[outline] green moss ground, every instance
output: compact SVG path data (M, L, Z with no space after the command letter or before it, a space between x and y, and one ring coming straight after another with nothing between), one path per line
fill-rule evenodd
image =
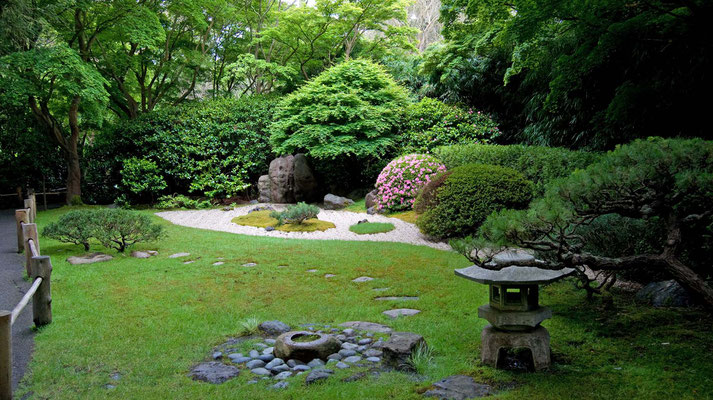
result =
M270 216L271 211L263 210L265 211L258 211L234 218L232 222L240 225L264 228L270 226L275 227L276 230L287 232L305 232L324 231L328 229L335 228L335 226L332 222L319 220L320 219L309 219L300 224L288 224L278 225L277 219Z
M711 317L694 310L653 309L636 305L629 296L615 295L615 309L605 309L597 302L589 302L567 281L544 287L540 301L553 309L554 317L544 323L551 333L554 367L550 372L527 374L495 370L479 365L480 332L487 322L477 317L477 307L487 301L487 287L453 276L453 269L468 266L468 262L456 253L397 243L300 240L247 236L175 226L156 217L166 228L166 238L159 244L137 245L135 249L158 249L159 256L138 260L119 253L111 262L71 266L64 259L82 253L81 247L41 238L42 252L51 256L54 268L52 278L54 323L37 331L33 361L16 398L61 399L421 399L419 394L432 382L452 374L466 374L504 389L492 399L713 399L713 341ZM186 376L192 365L207 358L212 348L243 329L240 322L252 318L259 320L278 319L294 326L303 323L336 324L353 319L385 323L401 331L420 332L435 351L423 381L409 379L397 372L348 384L339 380L355 371L338 371L325 384L305 387L302 376L293 379L285 391L268 390L266 383L246 384L251 377L249 372L218 386L195 381ZM423 310L418 316L389 320L381 312L404 304L372 300L376 295L413 295L421 298L407 306ZM39 226L46 225L68 209L38 213ZM372 281L358 284L350 280L363 274L376 278ZM174 252L191 252L190 258L168 259ZM112 382L110 374L120 372L122 380ZM387 292L373 292L377 287L390 287ZM241 267L246 262L258 263L256 267ZM337 274L327 280L320 272ZM224 265L211 265L221 256ZM319 273L306 273L314 267Z
M389 232L395 229L394 225L390 223L367 222L350 226L349 230L357 234L372 234Z
M405 211L401 212L388 213L384 216L400 219L406 222L415 223L416 219L418 218L418 214L415 213L415 211ZM344 209L346 211L361 213L366 213L365 199L361 198L363 199L356 200L354 204Z

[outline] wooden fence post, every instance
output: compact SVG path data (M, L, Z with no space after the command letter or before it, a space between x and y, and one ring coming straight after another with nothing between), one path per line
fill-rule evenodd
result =
M12 400L12 348L11 325L11 312L3 310L0 310L0 400Z
M28 223L27 209L19 209L15 211L16 224L17 228L18 252L21 253L24 249L25 243L23 234L22 229L22 223Z
M31 216L31 222L34 223L36 222L37 210L36 197L34 189L30 189L28 199L30 200Z
M28 211L28 222L32 223L34 222L32 208L32 202L30 198L24 200L24 206Z
M32 239L34 245L38 256L40 253L40 249L38 237L37 225L33 223L27 224L22 224L22 231L24 238L25 253L26 263L26 268L27 276L31 276L31 260L33 256L29 243L29 240Z
M36 256L32 258L32 279L42 278L43 279L33 297L33 320L36 326L42 326L52 322L51 297L51 276L52 266L49 256Z

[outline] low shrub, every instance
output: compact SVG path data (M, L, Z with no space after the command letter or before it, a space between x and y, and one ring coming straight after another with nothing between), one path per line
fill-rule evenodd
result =
M376 199L376 208L380 211L386 210L391 211L410 210L420 190L437 174L445 171L445 167L439 160L432 156L419 154L410 154L391 161L380 173L376 183L377 194Z
M105 247L115 249L120 252L124 252L129 247L139 242L147 242L156 240L162 235L162 227L152 222L149 216L137 212L120 209L101 209L93 212L92 218L95 224L94 237Z
M428 209L433 208L436 204L437 199L436 195L438 190L450 175L450 170L437 175L428 183L421 190L414 203L414 211L419 214L425 213Z
M89 241L93 237L95 228L94 221L92 217L93 210L73 210L64 214L56 221L51 223L44 228L42 232L43 236L60 241L61 242L82 245L85 251L89 251L90 247Z
M357 234L373 234L389 232L395 229L395 226L391 223L365 222L367 223L361 223L350 226L349 230Z
M150 160L135 158L123 160L121 172L122 179L121 180L122 188L140 199L146 197L153 203L154 194L164 190L167 185L163 177L160 175L158 167L154 161Z
M440 188L436 189L435 200L430 202L431 207L417 219L416 223L422 232L435 237L444 238L461 237L475 233L484 220L493 212L505 208L521 208L526 207L532 198L533 184L516 171L512 169L498 166L478 164L469 164L452 169Z
M278 220L278 225L289 224L302 224L305 220L316 218L320 210L317 206L306 204L308 203L300 202L295 205L288 206L286 210L281 212L274 211L269 215Z
M426 97L417 103L407 106L405 130L402 134L403 138L403 146L406 151L413 152L429 152L439 146L472 143L488 143L500 134L497 124L489 115L473 109L464 109L457 106L446 104L438 100Z
M535 186L535 196L543 195L545 185L555 179L569 176L575 169L583 169L599 159L600 154L591 152L579 151L574 151L562 148L518 145L496 145L470 144L438 147L433 152L445 165L449 169L464 165L473 163L504 166L511 168L523 174L525 178L532 181Z
M174 209L178 208L185 209L205 209L213 206L209 200L196 199L178 194L174 195L168 195L160 197L157 202L156 208L161 209Z

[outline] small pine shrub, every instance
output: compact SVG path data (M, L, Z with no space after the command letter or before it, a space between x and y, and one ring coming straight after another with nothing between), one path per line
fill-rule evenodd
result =
M419 154L410 154L396 159L391 162L383 169L378 178L376 184L377 193L376 198L376 208L380 211L386 210L391 211L410 210L420 190L436 175L445 171L445 167L439 160L432 156Z
M70 243L84 246L84 251L89 251L90 247L89 240L94 236L95 225L92 216L93 210L73 210L64 214L55 222L51 223L42 230L42 235L49 238L57 240L64 243Z
M183 195L177 194L175 195L168 195L160 197L156 205L156 208L161 209L174 209L178 208L187 209L203 209L210 208L212 205L209 200L194 199Z
M269 215L278 220L278 225L289 224L302 224L305 220L316 218L320 210L317 206L306 204L308 203L300 202L295 205L288 206L286 210L282 212L273 212Z
M120 252L124 252L129 247L139 242L147 242L156 240L162 235L162 227L152 222L149 216L132 211L120 209L101 209L93 212L92 217L94 221L95 227L93 236L105 247L115 249Z
M469 164L453 169L440 188L436 190L435 199L425 213L419 217L416 223L422 232L435 237L444 238L461 237L476 233L482 223L492 212L505 208L523 208L527 206L532 198L533 184L516 171L512 169L498 166L479 164Z

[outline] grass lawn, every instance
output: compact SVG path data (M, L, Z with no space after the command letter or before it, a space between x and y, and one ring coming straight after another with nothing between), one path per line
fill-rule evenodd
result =
M418 218L418 214L411 210L412 211L404 211L400 212L388 213L384 214L385 216L400 219L406 222L415 223L416 219ZM343 209L347 211L359 213L366 213L366 207L364 198L355 201L355 203Z
M467 261L455 253L398 243L323 241L254 237L175 226L156 217L168 234L158 245L137 245L136 249L157 249L161 254L149 259L135 259L122 254L105 263L72 266L64 261L68 256L82 253L80 246L62 244L42 237L42 253L51 256L54 268L52 277L54 322L37 332L35 353L22 388L16 394L19 399L26 393L37 399L415 399L430 383L452 374L467 374L503 389L494 399L700 399L713 397L713 341L711 318L699 312L639 307L626 296L615 296L615 310L606 310L597 302L590 303L566 281L549 286L541 294L541 302L553 308L554 317L544 323L551 333L554 367L550 372L529 374L494 370L479 364L480 331L487 322L477 317L477 307L487 301L487 287L454 276L453 269L469 265ZM284 391L267 390L267 383L245 384L251 377L249 371L219 386L190 380L186 375L192 365L208 358L212 347L241 331L241 322L253 317L262 320L279 319L293 326L303 323L337 324L354 319L390 324L394 329L421 333L433 349L433 361L424 369L425 379L420 381L398 372L349 383L339 381L355 371L339 370L324 385L304 386L304 376L290 378L290 386ZM392 321L380 312L401 306L423 310L417 315ZM419 300L406 303L374 301L375 296L420 296ZM44 225L58 217L69 208L38 213L38 224ZM375 279L358 285L350 280L365 274ZM168 259L174 252L191 252L188 258ZM119 371L121 380L113 381L109 375ZM221 256L224 265L211 266ZM371 289L385 287L391 289L377 293ZM337 274L325 280L323 273ZM258 266L242 267L250 261ZM91 251L103 250L96 244Z
M350 226L349 230L355 233L360 234L373 234L380 233L389 232L395 229L394 225L390 223L367 222Z

